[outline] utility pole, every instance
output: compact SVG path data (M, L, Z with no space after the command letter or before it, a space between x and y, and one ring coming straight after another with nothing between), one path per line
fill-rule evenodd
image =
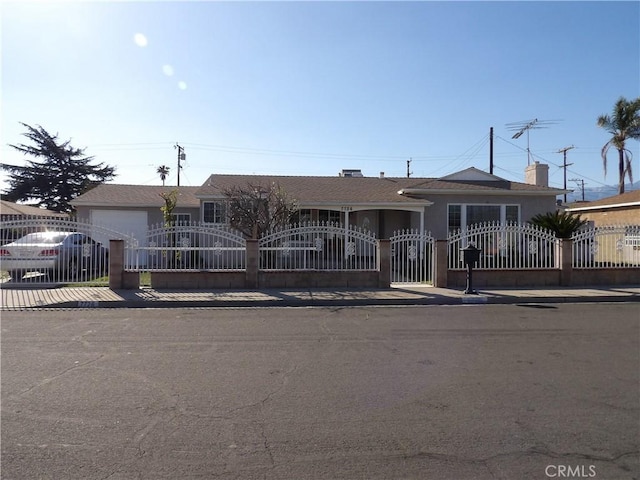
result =
M185 161L186 159L186 155L184 152L184 148L177 143L176 143L174 147L175 149L176 147L178 151L177 166L177 186L180 186L180 172L182 167L181 165L181 161Z
M579 179L573 178L575 179L570 179L568 180L573 181L579 184L581 189L581 193L582 201L585 201L585 186L584 179Z
M494 165L494 142L493 144L494 136L494 131L493 127L490 127L490 138L489 136L490 141L489 164L489 173L493 175Z
M412 161L412 158L411 157L408 161L407 159L407 170L406 174L407 178L410 178L410 173L411 175L410 169L410 165Z
M567 164L567 151L571 150L572 149L576 147L572 145L571 146L561 149L556 153L563 153L563 167L562 165L564 176L564 190L566 190L567 186L567 167L573 164ZM565 192L564 197L564 202L566 205L567 199L567 195Z

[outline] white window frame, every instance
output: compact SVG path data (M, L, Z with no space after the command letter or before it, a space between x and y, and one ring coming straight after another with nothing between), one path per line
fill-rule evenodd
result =
M202 201L202 210L201 214L203 223L212 224L224 225L228 224L228 218L227 214L228 208L228 202L225 200L211 200L207 201ZM205 205L212 204L214 205L214 219L218 216L216 213L216 209L219 209L222 204L223 210L221 217L221 221L218 222L214 221L213 222L205 220Z
M521 211L522 209L520 204L515 204L509 203L505 204L473 203L447 203L447 231L451 231L449 223L449 214L451 206L460 206L461 211L460 214L460 228L468 228L467 219L467 207L472 206L496 206L500 207L500 224L506 224L506 210L508 206L518 208L518 215L517 222L519 223L521 219Z
M189 213L175 213L173 214L175 221L176 224L186 223L190 223L191 221L191 214Z

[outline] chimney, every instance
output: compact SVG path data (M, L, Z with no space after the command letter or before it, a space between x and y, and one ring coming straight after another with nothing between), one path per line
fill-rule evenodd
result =
M548 187L548 174L549 168L547 164L540 164L537 160L534 163L526 167L525 172L525 183L538 186Z
M381 170L379 177L379 178L383 178L385 177L385 173L382 171Z

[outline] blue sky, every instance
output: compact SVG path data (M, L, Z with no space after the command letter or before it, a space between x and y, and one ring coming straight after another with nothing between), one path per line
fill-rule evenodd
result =
M160 184L156 168L163 164L171 167L169 185L176 182L176 142L183 146L188 157L181 174L181 185L201 185L211 173L306 175L336 175L343 168L361 168L366 176L405 176L409 157L413 176L438 177L472 166L489 169L489 127L494 127L495 175L521 182L527 162L527 135L515 139L506 124L530 120L553 121L547 128L530 130L529 143L535 159L550 164L550 182L555 187L563 184L561 148L576 145L568 154L568 178L583 178L587 187L616 183L616 157L612 151L606 180L599 151L610 136L595 125L598 114L609 113L618 97L640 97L640 2L124 2L61 2L20 0L2 3L2 162L20 165L25 159L6 144L23 142L21 122L41 126L117 169L115 183ZM636 180L640 179L640 150L638 142L630 141Z

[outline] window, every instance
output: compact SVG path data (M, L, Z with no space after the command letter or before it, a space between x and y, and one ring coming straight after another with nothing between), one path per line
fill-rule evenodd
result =
M505 210L505 218L506 222L517 223L519 222L519 206L517 205L506 205Z
M183 225L189 223L191 220L191 215L188 213L178 213L173 215L176 225Z
M448 230L449 232L476 224L488 222L497 222L501 223L512 222L518 222L520 218L520 205L500 205L478 204L448 204Z
M311 209L300 209L294 214L293 219L294 223L301 223L299 224L307 223L311 221L312 217Z
M461 213L462 205L449 205L448 221L449 231L458 230L461 226Z
M327 222L333 224L341 224L341 215L339 211L331 210L319 210L318 217L320 222Z
M222 201L215 201L213 202L203 202L203 222L208 223L214 223L219 224L226 223L227 219L227 206L226 202Z
M488 222L501 222L500 213L501 207L498 205L466 205L466 225L468 226Z

